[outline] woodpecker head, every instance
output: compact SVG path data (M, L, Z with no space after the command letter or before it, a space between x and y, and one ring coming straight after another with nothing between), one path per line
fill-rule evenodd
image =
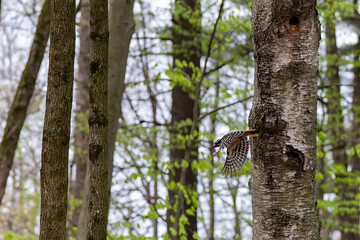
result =
M217 139L219 140L216 140L214 144L211 148L212 149L217 148L215 147L220 147L221 141L221 139Z

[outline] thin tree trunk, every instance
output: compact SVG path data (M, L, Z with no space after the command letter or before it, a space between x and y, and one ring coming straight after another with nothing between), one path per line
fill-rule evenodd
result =
M183 90L183 86L175 85L172 91L172 103L171 112L172 118L171 143L175 146L170 151L171 160L173 168L169 173L169 182L173 181L176 183L182 183L185 189L190 192L197 193L197 173L191 167L192 162L197 159L198 153L198 143L194 142L189 150L181 148L183 144L175 141L177 134L184 135L191 133L191 126L186 126L179 129L178 124L188 119L193 120L195 101L190 95L191 92ZM176 0L173 18L173 63L174 67L177 60L184 61L188 63L192 62L195 67L200 67L200 31L201 25L199 19L201 19L200 4L199 0ZM175 239L179 239L178 230L179 232L179 217L183 214L187 217L189 224L186 228L187 239L194 239L193 234L197 232L197 213L195 204L191 203L186 205L187 199L183 199L183 194L179 194L179 188L169 189L169 203L172 208L167 209L167 224L168 234ZM187 67L182 70L195 87L196 84L192 78L193 72L192 68ZM180 166L183 159L185 159L186 155L191 156L188 160L188 167L174 167L178 164ZM177 236L172 236L170 229L176 230ZM177 201L179 197L179 201L176 212L173 208ZM188 214L186 210L192 210L193 214ZM175 222L170 220L174 218Z
M88 162L86 171L87 173L85 179L84 191L83 200L81 207L78 224L77 239L80 240L85 240L86 238L87 230L88 214L89 186L89 164Z
M81 0L80 37L80 49L78 59L78 76L76 79L76 102L75 121L76 127L74 131L74 154L73 161L76 167L76 173L75 180L72 184L71 191L73 197L79 202L73 210L71 216L71 224L72 228L77 228L79 232L79 219L82 206L86 200L84 196L88 161L88 147L89 143L88 136L88 120L87 118L90 106L89 101L90 68L89 70L90 60L90 40L89 36L90 32L90 0Z
M211 165L212 167L209 174L209 198L210 218L209 231L210 235L209 240L214 240L215 238L215 200L214 181L215 177L214 170L216 166L215 162L213 157L211 157ZM210 134L214 135L215 137L216 133L216 123L217 113L213 113L215 114L211 117L210 124ZM219 99L220 89L220 79L218 74L217 76L215 86L215 99ZM210 141L209 144L210 152L211 156L213 156L215 150L211 148L214 142ZM219 108L218 107L218 102L216 102L214 108L215 109Z
M32 95L33 94L37 77L45 51L50 31L50 0L45 1L38 19L38 23L32 45L30 51L28 61L22 74L14 100L8 114L7 122L0 147L0 206L4 195L8 176L11 169L21 130L24 123Z
M108 19L108 0L90 0L90 37L91 41L90 50L90 77L91 81L90 90L90 104L89 127L89 201L88 210L87 239L106 239L107 233L107 228L109 205L109 193L108 144L108 85L108 46L109 42Z
M328 120L329 138L332 149L331 150L335 164L340 164L344 166L347 164L346 157L345 147L344 132L344 126L341 102L340 84L338 54L336 35L335 24L332 22L335 17L334 12L330 18L331 19L327 19L325 27L326 43L327 67L326 73L325 73L328 80L328 84L333 86L328 89L326 94L328 99L327 111L328 115ZM333 4L333 0L327 1L329 5ZM341 197L343 197L343 193L340 193Z
M69 150L70 128L74 71L75 39L75 0L59 0L57 1L51 1L50 54L48 85L46 100L46 106L43 137L41 177L41 204L40 227L40 240L55 239L65 239L66 235L66 229L68 182L68 156Z
M326 20L325 30L326 42L327 69L325 73L329 84L331 86L326 93L328 101L327 107L328 119L327 126L329 130L328 134L330 142L333 159L335 164L347 167L346 145L344 124L344 120L341 103L340 81L339 70L338 52L336 34L336 27L333 21L335 18L335 13L332 11ZM349 215L345 212L338 215L339 223L343 228L341 228L341 240L350 240L355 239L356 235L343 229L348 229L353 217ZM344 183L336 183L339 190L338 194L340 203L341 202L352 199L347 196L347 193L351 187ZM342 174L336 173L336 178L339 179L346 177ZM326 1L328 5L335 4L333 0Z
M358 65L353 67L354 78L354 82L353 99L352 106L354 117L353 115L352 128L353 136L354 140L351 145L356 149L356 145L360 144L359 143L360 135L359 128L360 130L360 68ZM349 217L349 222L352 232L346 233L344 237L348 237L347 240L360 240L360 223L359 208L358 203L356 206L357 212L350 216ZM352 173L357 174L360 172L360 161L359 154L358 150L351 158ZM350 188L348 192L348 196L352 201L356 201L356 197L359 193L359 187L356 185ZM356 53L354 55L354 63L359 65L360 60L359 56L360 48L360 39L358 39L358 42L355 48Z
M250 128L260 129L260 137L252 142L252 165L251 182L253 213L253 240L280 239L319 239L319 220L316 206L315 183L316 151L316 124L318 51L320 36L320 28L315 0L287 2L283 0L279 1L255 0L252 4L252 20L255 48L255 92L253 105L249 119Z
M113 164L113 159L119 118L122 117L122 109L121 105L125 88L125 76L130 42L135 29L135 24L133 16L133 12L134 0L110 0L110 20L109 59L108 87L109 111L108 151L109 177L109 194L110 194L112 178Z
M235 190L231 190L230 188L230 192L233 203L234 219L234 226L235 224L234 231L234 240L241 240L242 236L241 229L240 213L238 212L237 205L237 195L238 191L237 190L237 186ZM239 186L239 183L236 185Z
M152 165L153 171L152 175L153 183L153 194L152 197L149 189L149 204L155 209L157 209L156 204L158 200L158 172L159 170L158 165L159 149L157 143L157 133L155 130L149 139L149 144L157 159L152 160ZM151 81L149 74L149 67L147 55L140 57L142 68L142 70L146 86L150 99L152 116L152 120L154 124L153 127L156 127L157 119L157 107L158 105L156 96L151 85ZM147 46L147 40L146 31L147 25L144 13L143 1L139 0L140 8L141 21L143 33L143 48L141 48L140 38L137 38L138 47L142 52L146 52L149 50ZM152 219L153 231L153 236L156 240L158 237L158 221L157 217Z

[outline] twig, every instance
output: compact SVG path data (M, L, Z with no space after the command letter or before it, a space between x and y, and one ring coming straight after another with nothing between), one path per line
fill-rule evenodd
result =
M320 89L335 87L350 86L355 86L355 84L329 84L327 85L320 85L319 84L318 89Z
M252 96L248 96L250 97L245 98L229 104L216 108L209 112L205 113L198 118L198 121L200 121L209 115L210 115L218 111L234 105L240 103L244 102L254 97Z
M200 96L201 88L203 80L204 80L207 67L207 65L211 52L211 47L217 28L219 22L221 17L223 8L224 8L224 4L225 0L222 0L220 7L218 16L215 23L214 27L208 46L207 56L206 56L203 70L200 79L199 83L197 85L193 113L194 118L192 124L190 134L191 135L194 133L196 125L197 125L198 121L199 98ZM189 148L192 143L192 142L191 138L188 142L187 147Z

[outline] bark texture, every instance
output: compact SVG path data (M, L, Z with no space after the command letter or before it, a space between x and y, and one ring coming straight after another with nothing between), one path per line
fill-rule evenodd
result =
M249 121L250 128L260 129L260 137L253 141L251 150L253 163L250 183L252 194L253 216L253 239L259 240L272 239L319 239L319 220L316 205L315 187L316 143L317 77L318 65L318 49L320 37L320 27L315 0L307 1L281 1L255 0L252 4L252 21L255 46L255 89L253 106L250 114Z
M0 206L5 192L6 185L10 170L11 170L20 134L22 128L27 114L27 110L30 104L30 102L35 86L37 77L45 51L50 31L50 0L45 1L38 19L38 23L27 63L21 77L14 100L8 114L7 122L0 147Z
M130 42L135 29L135 24L133 16L133 12L134 0L110 0L110 20L109 58L108 88L109 112L108 151L109 177L109 194L111 189L113 165L113 158L115 149L115 145L119 119L122 115L122 100L125 87L125 76Z
M171 124L172 125L171 136L173 147L170 151L171 162L174 168L169 173L169 180L183 185L188 192L190 197L197 192L197 172L191 168L192 162L198 158L198 144L195 140L190 149L184 149L183 143L176 141L176 135L188 135L191 131L191 126L180 127L178 123L182 123L189 118L193 122L195 101L191 95L191 91L185 89L180 83L172 88L172 102L171 113L172 117ZM194 66L200 68L200 32L201 24L200 1L196 0L175 0L175 8L173 16L173 53L174 67L176 60L184 61L188 63L192 62ZM186 216L189 222L186 228L187 239L194 239L193 234L197 232L197 215L196 204L180 195L179 194L179 188L169 189L169 204L174 207L167 210L167 224L168 234L172 237L170 228L175 229L178 233L179 227L179 219L182 214ZM195 81L193 78L193 71L191 67L187 67L182 70L195 87ZM176 165L181 166L182 160L189 156L188 167L176 167ZM188 214L186 210L192 210L194 214ZM175 218L175 222L170 221L173 216ZM179 236L173 236L173 239L179 239ZM196 129L198 132L198 125Z
M51 1L51 8L50 43L48 85L46 100L46 104L45 119L43 133L42 158L41 175L41 204L40 227L40 240L55 239L65 239L66 233L67 200L68 188L68 157L70 133L70 124L71 116L74 69L75 39L75 0L59 0L57 1Z
M108 19L108 0L90 0L90 37L91 41L90 50L90 77L91 81L90 88L90 104L89 127L89 201L88 210L87 239L105 240L107 235L107 228L109 204L108 160L108 83L108 46L109 42Z
M87 171L88 159L89 158L88 151L89 140L88 139L88 113L90 108L89 99L90 71L89 67L90 63L90 40L89 36L90 32L90 0L81 0L81 13L79 34L80 36L80 49L78 59L78 76L76 80L76 99L75 122L76 125L74 133L74 152L73 161L76 168L76 173L75 180L72 184L71 190L72 196L76 199L78 203L71 213L71 226L78 229L78 234L81 230L86 233L86 226L84 231L84 226L80 231L79 227L79 221L82 205L87 201L87 197L84 195L85 191L85 183Z

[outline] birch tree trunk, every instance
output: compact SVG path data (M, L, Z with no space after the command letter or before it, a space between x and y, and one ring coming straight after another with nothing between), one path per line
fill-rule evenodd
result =
M107 228L109 205L109 188L108 163L108 78L108 45L109 41L108 20L108 0L90 0L90 37L91 41L90 50L90 77L91 81L90 88L89 141L89 193L88 210L87 239L106 239L107 233Z
M253 216L253 239L257 240L274 239L319 239L319 220L316 206L315 183L316 149L317 74L318 68L318 49L320 37L320 27L315 0L307 1L281 1L255 0L252 4L252 21L255 46L255 89L253 106L250 114L249 121L250 128L260 129L260 136L252 144L252 159L253 163L250 183L252 194Z
M34 91L37 77L45 51L50 33L50 0L46 0L43 5L41 12L39 16L36 31L30 51L28 61L22 74L14 100L8 114L7 122L2 140L0 146L0 206L5 192L7 180L12 166L21 130L23 126L27 114L27 110L30 104L30 101Z
M40 227L40 240L54 239L65 240L66 233L66 229L68 182L68 157L70 133L70 126L72 103L72 99L74 72L75 38L75 0L59 0L51 2L50 41L48 88L46 98L46 106L43 136L41 176L41 204Z

